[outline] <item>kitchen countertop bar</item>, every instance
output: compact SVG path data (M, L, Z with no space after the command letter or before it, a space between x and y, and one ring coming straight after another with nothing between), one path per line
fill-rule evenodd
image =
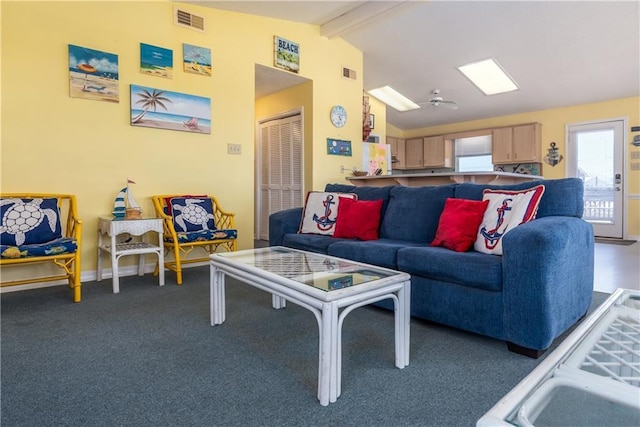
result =
M371 186L380 187L392 185L417 186L438 185L443 185L455 183L500 184L514 184L529 181L545 179L541 176L524 174L494 171L494 172L485 171L481 172L455 172L433 173L420 173L391 175L369 176L351 176L346 178L352 185L360 187L365 186Z

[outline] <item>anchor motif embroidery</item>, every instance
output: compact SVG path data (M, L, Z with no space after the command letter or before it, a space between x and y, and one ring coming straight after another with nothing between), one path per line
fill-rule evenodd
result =
M507 198L502 201L502 205L497 209L498 217L496 223L496 227L489 230L488 231L484 225L480 231L485 240L485 247L490 250L495 248L498 244L503 234L505 234L508 228L508 224L502 232L500 232L501 225L503 225L505 213L513 209L508 204L514 200L511 198Z
M330 216L332 214L331 205L337 204L334 200L334 195L328 195L322 203L325 209L324 216L319 216L315 212L312 219L316 223L319 230L326 231L330 230L334 225L336 221L335 219L331 219Z

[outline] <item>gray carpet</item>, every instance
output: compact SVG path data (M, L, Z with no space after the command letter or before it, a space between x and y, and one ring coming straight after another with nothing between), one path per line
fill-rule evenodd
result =
M84 284L82 302L74 305L66 286L1 294L1 426L416 426L473 426L478 419L543 359L535 360L509 352L503 342L422 321L412 319L410 365L401 371L394 366L393 313L368 306L352 312L344 324L342 395L337 402L323 408L317 401L318 334L316 320L310 312L291 303L283 312L270 309L270 295L234 280L227 281L227 320L222 326L209 326L208 267L196 267L184 272L184 285L179 288L170 272L166 286L160 288L152 275L121 278L121 294L111 294L111 280ZM595 293L592 309L604 301L606 294Z

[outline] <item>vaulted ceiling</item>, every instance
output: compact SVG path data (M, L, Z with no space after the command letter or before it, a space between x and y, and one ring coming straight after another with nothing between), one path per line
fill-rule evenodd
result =
M457 101L458 110L425 105L422 109L401 113L387 106L387 121L398 128L409 129L628 97L640 95L640 1L472 1L441 1L193 1L203 6L314 24L321 26L321 34L330 37L341 37L364 53L363 85L365 90L390 85L416 102L429 100L432 89L440 89L443 98ZM517 91L491 96L484 95L456 69L460 65L492 57L502 65L519 86ZM269 84L289 85L299 83L300 76L287 77L287 72L284 77L257 78L259 91L269 90Z

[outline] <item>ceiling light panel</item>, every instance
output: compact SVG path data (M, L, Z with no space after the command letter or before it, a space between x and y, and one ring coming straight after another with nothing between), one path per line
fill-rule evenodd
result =
M486 95L491 95L518 90L518 86L495 60L490 59L472 63L457 68Z
M368 93L387 105L401 112L408 111L421 108L420 106L412 101L389 86L385 86L368 91Z

